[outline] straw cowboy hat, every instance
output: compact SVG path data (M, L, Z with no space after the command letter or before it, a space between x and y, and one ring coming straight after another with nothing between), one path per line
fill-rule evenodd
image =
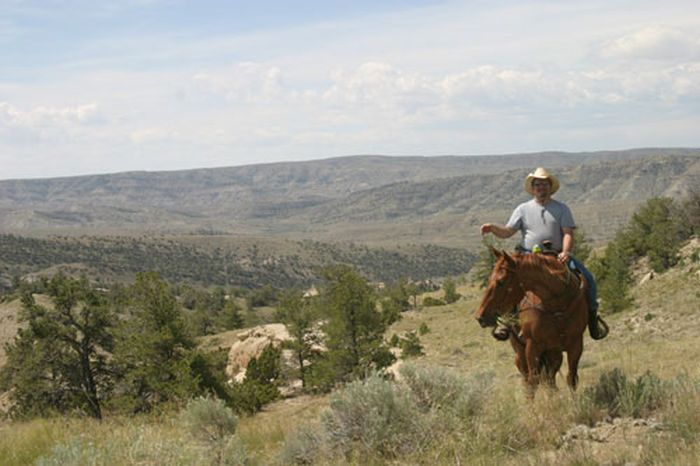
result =
M546 179L550 180L551 184L551 194L556 193L560 186L560 184L557 178L549 173L547 170L539 166L533 173L529 173L525 179L524 188L527 193L534 195L532 184L534 179Z

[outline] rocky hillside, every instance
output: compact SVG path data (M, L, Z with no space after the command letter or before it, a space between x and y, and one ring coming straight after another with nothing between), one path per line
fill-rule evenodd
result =
M403 182L354 193L343 199L314 208L306 209L310 218L315 222L350 221L361 222L371 220L404 217L426 217L442 213L463 214L491 209L507 209L527 199L528 195L523 190L523 181L526 170L511 170L500 174L458 176L422 182ZM562 187L556 197L570 204L593 204L602 205L611 201L635 201L639 199L659 196L678 197L688 193L693 187L700 188L700 157L660 156L647 159L618 162L598 162L559 169L557 176L562 180Z
M699 149L644 149L630 151L590 153L544 153L503 156L453 157L400 157L356 156L316 161L168 172L139 172L51 179L0 181L0 231L13 232L109 233L200 232L233 234L278 235L328 240L353 239L381 243L383 237L396 237L396 228L385 223L400 224L400 235L421 242L431 242L416 220L433 223L446 216L453 222L465 213L490 212L508 208L523 195L520 185L524 174L539 164L554 168L563 179L562 198L580 203L598 202L605 211L615 203L635 203L654 195L681 192L697 181ZM449 235L437 240L454 244L455 236ZM367 227L346 227L359 222Z

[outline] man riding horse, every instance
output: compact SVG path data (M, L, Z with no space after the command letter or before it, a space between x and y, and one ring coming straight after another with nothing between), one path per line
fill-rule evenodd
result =
M557 254L558 260L566 264L573 270L578 270L584 275L589 284L587 298L589 311L588 322L590 336L596 340L604 338L607 334L607 328L599 325L596 285L592 275L583 264L572 256L574 244L574 230L576 226L571 211L567 205L551 198L559 188L559 180L540 166L526 177L524 187L526 192L533 196L531 200L516 207L506 225L487 223L480 226L481 235L491 233L500 238L509 238L519 231L522 233L522 241L521 250L525 252L540 252L544 244ZM494 337L500 340L507 340L511 330L509 325L501 323L493 333Z

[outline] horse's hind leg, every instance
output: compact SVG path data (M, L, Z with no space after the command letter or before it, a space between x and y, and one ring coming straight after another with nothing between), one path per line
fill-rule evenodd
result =
M567 383L572 391L576 390L578 379L578 367L583 349L583 339L582 335L577 341L571 344L567 350L567 360L568 368Z
M544 373L544 378L548 386L553 389L556 389L556 376L563 362L563 354L559 351L548 351L542 357Z

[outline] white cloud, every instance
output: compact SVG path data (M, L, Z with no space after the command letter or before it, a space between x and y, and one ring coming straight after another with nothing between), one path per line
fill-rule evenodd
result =
M426 92L432 92L430 84L426 78L415 73L408 73L393 67L390 63L372 62L367 62L362 64L354 70L348 73L340 70L333 73L333 85L323 93L323 98L330 102L369 103L378 103L400 99L406 96L414 96Z
M687 32L678 28L673 28L656 25L651 25L614 39L602 47L601 53L604 57L614 59L643 59L667 61L688 60L700 60L700 34L697 29L692 32Z
M101 121L101 118L97 104L93 103L57 108L58 107L39 106L27 111L21 110L5 102L0 102L0 123L10 127L34 128L51 127L66 127L70 126L92 124Z
M193 81L197 90L223 95L227 100L248 102L259 101L269 101L279 97L282 87L280 69L275 66L252 62L241 62L222 72L201 72L193 76Z

